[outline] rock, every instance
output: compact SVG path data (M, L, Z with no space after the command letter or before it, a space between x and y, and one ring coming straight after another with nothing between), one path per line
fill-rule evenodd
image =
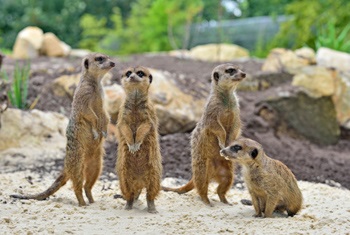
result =
M339 124L348 129L350 129L350 73L340 72L342 73L339 73L336 80L335 81L335 89L334 94L332 97L337 113L337 117Z
M60 41L55 34L51 33L45 33L44 36L42 47L41 46L40 52L44 55L46 55L52 57L61 57L66 56L69 54L70 48L68 45L63 42Z
M318 66L323 66L329 68L334 68L341 71L346 71L350 72L350 54L343 52L338 51L327 48L319 48L317 52L316 58Z
M340 134L340 129L337 121L335 108L331 96L316 98L310 96L302 90L296 89L291 91L287 90L281 90L275 94L269 94L272 96L258 105L266 104L274 110L275 110L278 116L277 120L279 120L276 125L282 125L279 123L284 123L298 134L303 136L311 141L321 145L327 145L334 144L338 141Z
M55 95L60 96L64 96L68 95L71 99L73 97L74 93L75 90L79 82L81 74L80 73L78 74L68 75L64 75L55 79L52 84L52 89Z
M117 121L118 116L120 107L125 97L125 92L123 88L121 86L117 84L112 84L114 85L104 87L105 97L105 102L106 108L111 117L111 122L115 124Z
M190 59L191 57L191 55L189 50L171 50L173 51L169 51L168 54L171 56L183 59Z
M293 74L294 74L298 73L299 69L304 66L308 65L312 64L311 63L310 59L299 56L297 54L290 50L282 48L274 48L270 53L265 61L264 66L263 64L262 69L263 71L274 72L287 72Z
M219 62L226 61L230 61L239 58L249 57L249 51L246 49L237 45L231 44L207 44L205 45L200 45L195 47L191 49L189 55L190 53L191 58L206 61Z
M336 80L334 72L326 68L317 66L308 66L301 68L298 74L294 76L293 80L292 85L297 86L304 87L309 94L310 95L317 98L324 96L330 96L334 94L335 88L335 80Z
M72 49L69 54L70 56L82 58L90 54L91 52L90 50L84 49Z
M294 51L297 56L303 59L306 59L310 65L316 64L316 55L315 51L311 48L307 47L303 47L303 48L298 49Z
M196 99L190 95L184 93L175 85L173 75L167 72L151 69L150 70L153 76L153 80L149 92L151 99L154 103L159 121L159 133L163 135L180 132L186 132L192 130L195 126L203 111L205 103L205 99ZM106 105L113 120L116 116L119 110L120 105L125 94L122 91L121 86L114 84L113 86L105 87L106 98L105 99Z
M259 71L255 73L250 77L248 73L248 75L246 79L244 79L238 87L237 90L249 91L264 90L274 86L279 86L285 83L289 83L293 80L293 75L288 73L282 72L277 72L279 73L273 72Z
M60 114L52 112L43 112L38 110L24 111L17 109L8 109L3 115L3 128L0 133L0 151L5 149L28 146L48 148L65 146L65 132L68 121L66 117Z
M43 32L40 28L36 27L29 26L21 30L17 36L13 49L13 58L18 59L22 59L35 58L39 56L39 50L41 47L43 42L44 36Z

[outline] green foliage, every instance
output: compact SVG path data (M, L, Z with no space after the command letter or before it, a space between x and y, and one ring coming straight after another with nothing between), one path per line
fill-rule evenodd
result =
M286 5L296 0L245 0L243 1L239 1L239 7L241 8L243 17L265 16L272 16L283 15Z
M17 63L14 71L14 75L10 90L8 92L8 96L12 106L21 109L25 109L26 107L27 98L28 90L28 82L30 74L30 65L29 63L23 67L20 67ZM3 76L8 83L9 79L8 76L6 72L3 72Z
M326 26L321 28L320 31L317 36L315 44L316 48L318 49L321 47L325 47L330 48L336 50L347 52L350 52L350 44L349 37L350 25L348 25L344 28L338 34L336 31L336 27L334 23L335 22L329 21Z
M307 45L314 48L317 35L326 24L331 21L334 22L335 32L338 32L347 26L350 18L350 1L346 0L313 0L305 1L295 0L286 6L286 14L290 16L290 20L282 24L281 29L272 42L272 46L279 46L297 48Z
M86 14L81 17L80 24L81 29L82 27L82 39L79 43L79 47L87 49L94 51L98 51L98 44L101 39L106 35L108 31L106 27L107 20L104 17L100 19L90 14Z

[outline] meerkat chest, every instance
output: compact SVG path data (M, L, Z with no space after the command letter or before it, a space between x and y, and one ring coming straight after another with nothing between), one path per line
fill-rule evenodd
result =
M229 110L225 111L224 111L220 113L218 119L219 119L221 124L225 127L225 129L229 128L233 125L236 120L234 119L236 119L235 114L233 111Z

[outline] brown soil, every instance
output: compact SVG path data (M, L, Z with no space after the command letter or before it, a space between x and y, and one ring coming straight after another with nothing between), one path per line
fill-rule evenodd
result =
M256 105L274 89L278 89L277 86L264 91L250 92L238 92L241 106L241 117L245 125L243 135L258 141L264 146L266 152L269 156L283 161L294 173L298 180L302 180L325 183L335 186L339 186L336 182L340 183L343 187L350 188L349 168L350 164L350 132L342 129L342 137L336 145L328 146L319 146L304 139L286 134L277 133L273 127L269 125L256 115ZM136 55L117 59L117 68L113 71L116 75L114 80L118 82L120 71L130 65L141 65L168 71L177 75L184 74L186 79L177 79L178 85L186 92L192 94L196 97L206 97L209 91L211 70L219 63L214 63L195 61L175 58L163 55ZM31 61L33 73L30 80L29 89L29 105L38 97L40 98L35 108L42 110L54 111L69 115L71 100L67 97L62 98L53 95L50 88L53 79L61 75L80 72L80 59L57 59L41 58ZM177 133L169 135L161 136L160 140L164 170L164 177L175 177L187 179L191 178L190 133ZM117 145L112 142L107 142L103 178L112 179L116 177L114 168ZM255 60L235 61L244 71L250 74L255 74L260 71L262 62ZM43 169L36 168L31 170L42 172L57 170L62 167L63 160L59 160L54 166ZM12 69L15 62L8 58L3 64L3 68L8 71ZM208 84L201 90L196 89L198 83Z

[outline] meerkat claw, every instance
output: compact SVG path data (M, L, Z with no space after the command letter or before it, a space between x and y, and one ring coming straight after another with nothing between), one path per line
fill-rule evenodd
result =
M93 139L96 140L97 140L99 136L98 132L94 129L92 129Z
M102 131L102 136L105 138L107 138L107 132L106 131Z
M139 150L140 148L141 143L137 143L130 145L128 143L129 151L133 154Z

